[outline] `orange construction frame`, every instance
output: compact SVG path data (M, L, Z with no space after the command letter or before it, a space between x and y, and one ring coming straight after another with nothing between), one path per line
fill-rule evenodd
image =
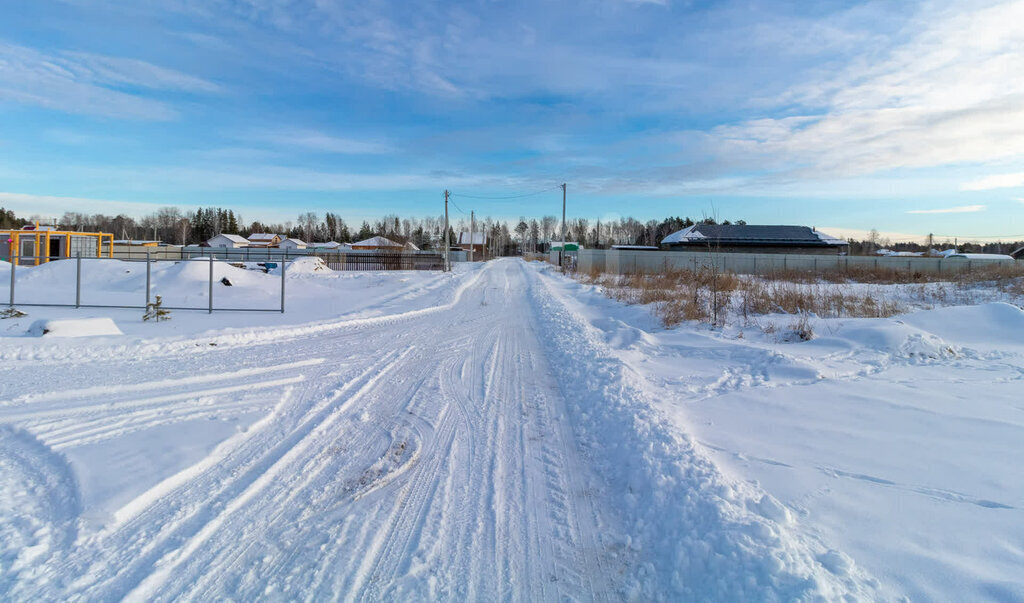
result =
M33 264L37 266L42 263L50 262L49 250L51 237L60 236L66 236L68 243L65 247L65 257L70 258L70 242L72 236L96 237L96 257L102 257L102 250L105 242L108 246L108 257L112 257L113 239L114 235L110 233L98 233L67 231L41 230L0 230L0 237L5 235L8 239L8 259L10 260L19 255L21 241L25 235L34 240L36 252ZM46 253L40 253L40 242L45 244Z

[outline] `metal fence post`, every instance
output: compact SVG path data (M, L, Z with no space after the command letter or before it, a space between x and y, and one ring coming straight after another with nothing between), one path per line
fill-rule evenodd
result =
M81 303L81 254L80 250L77 254L76 263L76 303L75 307L80 309Z
M214 261L212 253L209 258L209 278L208 313L212 314L213 308L213 289Z
M146 253L146 297L145 301L147 310L148 310L150 303L151 281L151 254L148 250Z
M286 263L282 261L281 266L281 313L285 312L285 282Z
M18 256L12 254L11 259L11 271L10 282L9 301L9 305L12 309L14 305L15 295L15 269L18 262Z

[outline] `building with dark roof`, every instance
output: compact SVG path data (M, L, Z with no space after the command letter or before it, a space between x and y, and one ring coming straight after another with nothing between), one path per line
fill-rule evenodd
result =
M780 225L730 225L697 224L671 234L660 243L671 250L692 251L767 253L819 254L845 254L850 246L846 241L833 237L812 227Z

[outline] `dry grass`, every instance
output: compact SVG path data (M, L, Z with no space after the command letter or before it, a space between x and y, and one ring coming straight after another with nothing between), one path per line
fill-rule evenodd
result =
M653 312L665 326L673 326L685 321L694 321L719 327L737 319L745 325L758 316L783 313L800 317L791 330L800 338L813 336L808 317L888 317L906 311L910 302L919 306L977 303L979 285L1024 296L1024 278L1009 270L980 270L951 282L939 283L911 280L918 276L903 274L899 283L917 282L917 287L905 290L906 304L889 298L876 291L857 291L845 285L851 281L829 281L826 277L789 280L777 277L742 277L708 268L695 270L669 270L656 274L611 275L598 272L578 273L574 277L583 282L601 286L609 297L628 304L654 304ZM886 284L894 276L885 271L864 275L867 283Z
M956 272L943 272L911 271L900 269L877 267L830 268L817 271L800 271L796 270L776 271L762 276L768 280L804 283L836 283L895 284L951 282L963 284L1008 281L1024 278L1024 261L1014 263L1004 263L988 266L973 266L970 270L966 270L966 264L949 264L958 268ZM948 260L955 263L959 260Z

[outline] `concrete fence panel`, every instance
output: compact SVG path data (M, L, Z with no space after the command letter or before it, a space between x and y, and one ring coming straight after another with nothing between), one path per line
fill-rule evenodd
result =
M1015 263L1011 260L913 257L776 254L615 250L580 250L578 268L585 272L598 271L614 274L657 273L670 269L698 270L711 267L738 274L770 274L790 271L819 273L835 271L853 271L873 269L884 269L911 273L952 274L989 266ZM553 252L550 260L557 264L557 252Z

